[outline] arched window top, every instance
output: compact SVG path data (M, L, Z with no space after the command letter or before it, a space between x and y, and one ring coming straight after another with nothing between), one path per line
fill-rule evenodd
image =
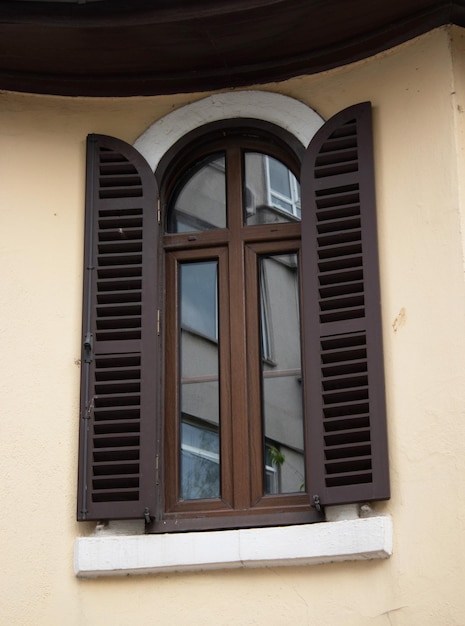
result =
M160 162L156 172L160 184L162 201L167 217L165 227L166 233L177 233L229 228L233 221L242 226L253 226L300 221L301 202L299 181L301 161L305 148L294 136L282 128L267 122L245 119L209 123L197 129L181 139L167 152Z
M134 146L145 158L154 172L157 168L162 158L170 148L189 133L208 123L222 120L243 119L254 119L272 123L294 136L306 148L311 139L324 122L323 118L305 104L293 98L276 93L252 90L223 93L212 95L182 107L165 116L150 126L135 142Z

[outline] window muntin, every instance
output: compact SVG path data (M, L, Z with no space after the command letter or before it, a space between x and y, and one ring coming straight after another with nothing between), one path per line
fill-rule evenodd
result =
M300 306L298 292L300 285L298 258L300 227L298 219L290 213L269 205L270 190L267 184L267 159L272 158L282 165L288 179L297 162L292 153L277 149L275 145L235 135L193 152L191 159L182 156L183 167L168 172L163 204L167 206L166 229L164 240L167 270L165 435L166 519L186 519L200 516L245 518L268 515L277 508L286 515L311 513L309 497L305 492L306 462L304 456L302 394L300 363L300 311L287 312L288 326L297 336L291 341L275 336L271 319L280 315L279 291L273 283L271 300L267 274L280 273L280 280L290 280L290 285L280 291L284 298L292 291L294 308ZM224 159L224 173L226 193L224 227L194 232L171 226L179 217L178 198L186 194L184 187L188 187L190 220L196 221L204 209L202 187L191 185L189 172L198 172L218 154L220 143ZM299 404L296 435L291 442L278 434L286 431L286 420L271 409L273 385L282 387L280 401L286 405L286 378L297 384L288 406ZM251 163L261 169L263 202L267 203L267 215L261 212L262 221L247 218L252 197L258 189L250 184ZM282 376L274 357L275 345L299 345L298 357ZM210 440L214 436L218 446L216 450L191 442L193 432L204 432ZM292 480L287 476L291 458L299 476ZM197 479L189 484L188 474L197 471ZM195 300L196 312L187 313ZM213 213L207 221L219 223ZM272 428L276 419L282 424ZM216 278L212 268L217 267ZM196 352L191 351L195 342Z

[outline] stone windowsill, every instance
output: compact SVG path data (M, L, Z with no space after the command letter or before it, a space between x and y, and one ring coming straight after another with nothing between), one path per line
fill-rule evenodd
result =
M74 562L76 576L84 578L138 574L144 574L236 568L248 568L309 565L332 562L388 558L392 553L392 520L390 516L374 516L362 518L342 519L335 516L333 521L304 525L264 528L152 535L120 535L100 533L90 537L76 538Z

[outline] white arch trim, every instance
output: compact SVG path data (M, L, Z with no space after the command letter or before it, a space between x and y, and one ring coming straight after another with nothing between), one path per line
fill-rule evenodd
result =
M276 93L261 91L237 91L212 95L182 107L168 114L153 124L135 141L134 146L147 160L153 171L155 171L163 155L180 139L189 132L207 123L221 120L237 118L251 118L271 122L293 134L306 147L318 129L323 125L324 121L314 110L296 99Z

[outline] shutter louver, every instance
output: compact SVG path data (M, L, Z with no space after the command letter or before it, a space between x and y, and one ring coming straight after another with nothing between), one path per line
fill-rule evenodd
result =
M158 370L156 323L157 309L157 189L154 175L141 155L129 145L114 138L98 135L89 135L87 148L86 238L85 257L83 335L84 341L82 368L78 519L118 519L143 518L147 508L151 516L155 514L156 492L155 466Z
M310 143L304 159L301 182L303 199L302 216L305 381L306 407L309 429L309 481L311 497L317 496L322 505L327 505L389 498L389 486L379 282L371 120L371 103L363 103L346 109L329 120L318 132Z

